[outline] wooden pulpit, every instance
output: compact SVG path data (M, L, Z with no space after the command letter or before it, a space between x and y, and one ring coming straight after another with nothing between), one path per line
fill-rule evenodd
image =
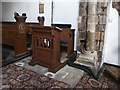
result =
M33 49L32 59L29 64L31 65L35 65L37 64L48 68L50 70L48 71L55 72L62 68L65 64L66 63L61 63L60 60L60 33L62 32L61 29L49 26L35 26L31 27L32 29L32 51Z

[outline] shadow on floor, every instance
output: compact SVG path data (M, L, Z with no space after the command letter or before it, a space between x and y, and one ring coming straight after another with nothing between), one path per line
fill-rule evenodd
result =
M31 52L28 53L22 56L17 57L15 56L14 47L9 46L5 45L2 45L2 63L0 63L0 67L3 66L7 65L14 62L26 57L27 56L31 55Z

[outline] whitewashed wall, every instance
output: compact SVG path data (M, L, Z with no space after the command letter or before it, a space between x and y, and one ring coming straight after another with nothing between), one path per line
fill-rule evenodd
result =
M116 9L112 8L112 4L110 7L110 10L108 16L107 25L105 33L105 38L104 51L103 58L103 62L111 64L119 65L120 67L120 62L118 58L118 54L119 56L118 51L118 47L120 50L120 45L119 47L120 43L118 46L118 28L119 30L118 26L118 22L120 19L118 13Z
M119 42L120 38L120 17L119 15L118 24L118 64L120 67L120 40Z
M2 14L3 18L3 21L15 21L14 16L14 12L19 12L17 13L21 14L25 12L27 15L27 21L35 21L36 22L37 21L37 17L39 14L39 10L38 6L39 8L39 3L37 2L3 2L2 5L2 12L3 16Z
M74 50L76 50L76 38L77 40L76 36L77 38L78 24L78 18L79 4L79 0L74 1L76 0L54 0L53 3L53 23L62 24L70 24L73 26L70 28L75 29L75 35L74 46Z
M38 16L45 16L46 21L45 19L45 25L51 25L51 7L50 9L51 5L51 1L50 3L51 0L45 0L45 8L44 6L45 11L44 14L40 14L39 11L39 3L43 2L43 0L35 0L33 3L33 0L31 0L27 1L23 0L20 2L14 2L17 0L12 0L9 2L2 2L2 11L3 9L2 13L3 17L2 18L3 21L15 21L14 16L14 12L17 12L21 14L25 12L27 15L27 20L25 21L30 22L38 22L37 19Z

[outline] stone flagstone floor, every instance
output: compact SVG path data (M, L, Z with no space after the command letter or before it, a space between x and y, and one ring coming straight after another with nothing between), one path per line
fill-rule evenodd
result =
M84 71L79 69L74 68L67 65L65 66L55 73L50 72L47 70L49 69L38 65L32 66L31 66L27 63L30 62L31 58L32 60L32 57L28 57L26 58L21 60L17 62L15 62L16 65L26 68L26 69L34 71L38 73L49 77L57 80L60 81L64 82L72 86L75 86L82 77L83 77Z

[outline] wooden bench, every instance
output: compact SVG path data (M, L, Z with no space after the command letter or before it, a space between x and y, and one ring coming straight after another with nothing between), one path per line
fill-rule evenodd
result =
M69 57L74 51L74 31L76 30L72 29L68 29L62 28L62 32L60 34L60 41L61 53L62 51L67 53L67 57Z
M3 22L2 25L2 44L4 45L13 46L14 47L15 55L15 56L19 56L24 54L27 53L26 42L26 28L25 19L28 18L24 16L20 16L15 18L18 19L16 21L18 22Z
M61 28L62 30L62 32L60 34L60 42L61 52L63 52L67 53L67 56L65 57L69 57L74 51L74 33L75 29L71 29L71 24L52 24L52 26Z
M44 17L38 17L38 19L39 23L31 22L33 23L29 22L25 22L26 18L27 18L25 13L21 14L23 15L21 16L17 13L15 11L15 17L14 17L16 21L17 22L2 22L2 42L3 46L4 46L8 45L6 46L11 47L13 48L15 53L15 57L23 55L29 52L28 48L31 47L32 41L31 30L31 26L40 25L41 25L41 22L43 26L44 24Z

